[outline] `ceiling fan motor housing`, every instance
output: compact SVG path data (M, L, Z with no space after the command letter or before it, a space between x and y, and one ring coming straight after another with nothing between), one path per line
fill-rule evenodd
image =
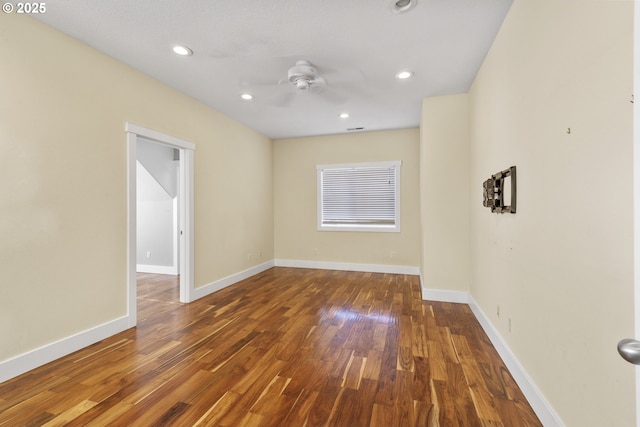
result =
M294 84L297 90L305 91L309 89L311 83L316 79L317 75L317 71L308 61L304 60L296 61L296 65L289 69L288 74L288 78L289 82Z

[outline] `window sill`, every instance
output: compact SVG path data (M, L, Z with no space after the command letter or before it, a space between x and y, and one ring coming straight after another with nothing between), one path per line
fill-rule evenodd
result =
M370 225L365 226L343 225L322 225L317 228L318 231L327 231L350 232L401 232L399 225L392 226L384 225L380 226Z

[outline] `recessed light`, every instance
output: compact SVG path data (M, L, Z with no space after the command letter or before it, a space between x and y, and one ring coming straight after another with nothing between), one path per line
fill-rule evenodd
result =
M253 100L254 98L254 96L248 93L243 93L240 95L243 100L248 101Z
M349 113L344 112L346 113L342 113L338 116L342 119L345 119L349 117L350 116Z
M184 56L189 56L193 54L193 51L189 48L185 46L181 45L177 45L172 48L173 52L179 55Z
M405 13L413 9L416 5L418 0L389 0L388 6L391 11L395 13Z
M402 80L407 79L413 76L413 72L404 70L406 71L401 71L396 74L396 78Z

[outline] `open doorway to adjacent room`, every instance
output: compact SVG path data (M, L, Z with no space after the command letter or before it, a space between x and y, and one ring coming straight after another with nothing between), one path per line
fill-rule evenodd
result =
M190 302L193 289L193 153L195 147L193 143L135 125L127 122L128 164L128 307L129 326L137 324L138 309L136 300L140 297L149 301L160 301L168 303Z
M136 258L138 312L139 316L146 317L144 313L150 305L179 303L180 293L179 256L179 213L178 209L179 191L179 171L180 150L142 137L138 137L136 155L136 243L137 247Z

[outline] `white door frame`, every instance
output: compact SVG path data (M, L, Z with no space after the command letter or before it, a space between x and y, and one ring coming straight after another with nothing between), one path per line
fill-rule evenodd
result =
M129 328L137 325L136 281L137 249L136 230L137 202L136 195L137 175L136 177L137 145L138 136L154 142L180 150L179 171L179 193L178 202L180 239L179 246L180 302L187 303L193 301L194 289L194 271L193 244L194 240L193 219L193 200L194 196L193 159L195 147L194 143L137 125L127 122L125 128L127 135L127 175L128 197L128 211L127 232L128 236L127 251L127 268L128 308Z
M640 340L640 104L640 95L637 101L634 98L633 113L633 192L634 216L634 335L636 340ZM640 93L640 1L634 0L634 23L633 36L634 40L633 65L633 85L634 97ZM640 427L640 366L635 366L636 410L636 425Z

